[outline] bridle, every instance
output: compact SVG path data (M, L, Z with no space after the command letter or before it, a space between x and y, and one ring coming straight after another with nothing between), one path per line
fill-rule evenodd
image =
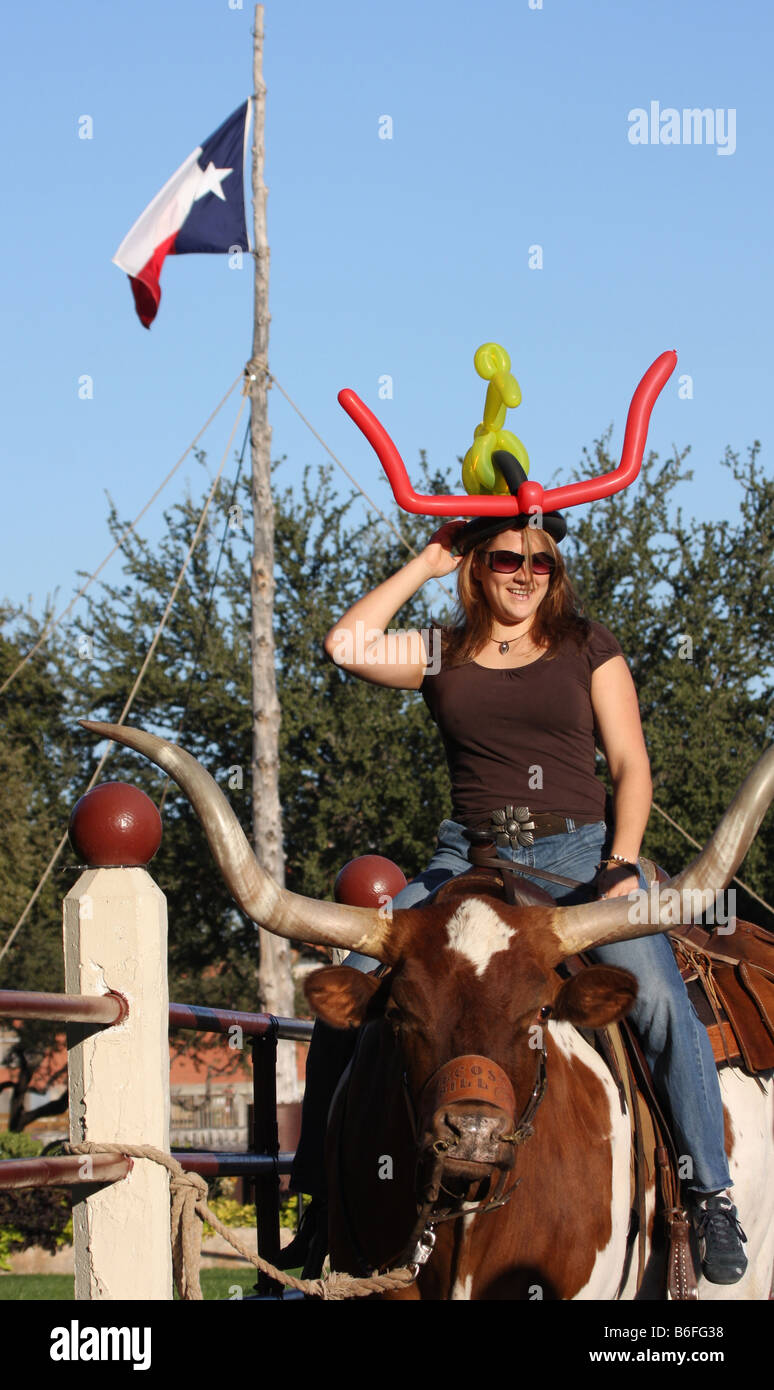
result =
M492 1170L471 1178L465 1191L454 1193L444 1184L445 1170L458 1146L454 1141L436 1140L425 1155L420 1153L418 1164L417 1217L408 1240L398 1255L382 1268L410 1267L416 1277L434 1251L437 1225L471 1215L480 1216L507 1205L522 1180L515 1175L517 1150L534 1135L534 1120L547 1089L547 1059L542 1026L540 1048L536 1050L535 1076L531 1092L518 1120L514 1120L515 1098L510 1081L502 1069L489 1059L475 1054L463 1054L442 1065L426 1081L416 1107L409 1089L407 1072L403 1071L402 1084L414 1144L419 1148L423 1119L434 1099L448 1102L475 1094L478 1098L496 1105L512 1118L512 1128L496 1135L496 1143L512 1146L512 1163L491 1163L490 1169L500 1169L492 1190ZM541 1023L547 1019L551 1009L549 1005L540 1012ZM346 1203L342 1202L352 1238L353 1234ZM514 1174L514 1181L505 1189L509 1174ZM354 1247L360 1252L358 1243L353 1239Z
M496 1136L497 1143L512 1146L513 1154L511 1164L491 1164L500 1171L492 1189L492 1172L471 1179L465 1192L453 1193L444 1183L445 1169L458 1146L455 1141L436 1139L429 1152L429 1162L418 1161L418 1217L398 1264L404 1258L417 1274L432 1254L436 1238L435 1229L439 1224L469 1215L481 1216L506 1205L521 1182L515 1175L517 1149L534 1135L534 1119L547 1089L547 1064L545 1043L541 1032L541 1047L536 1052L536 1070L532 1090L517 1122L513 1120L513 1128ZM403 1088L415 1145L420 1146L420 1116L426 1115L433 1098L448 1101L465 1097L489 1101L513 1117L515 1110L515 1097L509 1079L501 1069L489 1059L473 1054L465 1054L452 1059L437 1070L427 1081L420 1096L419 1107L415 1107L408 1086L407 1074L403 1072ZM507 1178L512 1172L515 1179L506 1190ZM442 1206L444 1198L452 1199Z

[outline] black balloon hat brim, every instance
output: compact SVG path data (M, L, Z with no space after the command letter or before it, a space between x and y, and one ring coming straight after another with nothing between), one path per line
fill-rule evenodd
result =
M520 530L530 524L536 525L535 514L519 513L511 516L479 517L468 523L455 542L455 548L463 555L485 541L506 530ZM521 483L526 481L526 474L517 459L507 451L495 451L491 460L498 466L506 481L511 495L516 496ZM566 534L568 525L560 512L542 513L539 528L548 533L555 542L560 542Z

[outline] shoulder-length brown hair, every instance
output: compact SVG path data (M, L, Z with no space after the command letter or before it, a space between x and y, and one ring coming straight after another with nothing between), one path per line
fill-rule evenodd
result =
M548 590L537 610L531 630L532 637L537 646L548 650L569 636L581 645L589 639L590 623L582 614L558 546L548 532L527 525L523 530L525 555L548 550L556 559L556 567L550 577ZM482 556L491 544L487 541L464 556L457 570L458 602L452 623L442 629L443 665L458 666L473 660L491 634L492 613L484 598L480 583L473 575L474 556ZM549 658L557 653L549 651Z

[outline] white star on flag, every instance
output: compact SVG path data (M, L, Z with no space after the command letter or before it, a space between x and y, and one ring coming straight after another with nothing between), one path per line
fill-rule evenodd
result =
M205 170L201 172L201 180L198 191L194 194L194 202L210 192L224 201L226 200L221 185L223 180L231 173L233 169L225 168L218 169L211 161Z

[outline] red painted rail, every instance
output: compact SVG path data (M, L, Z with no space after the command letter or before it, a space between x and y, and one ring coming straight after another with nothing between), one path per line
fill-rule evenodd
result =
M215 1033L227 1033L233 1028L240 1028L244 1036L263 1037L271 1034L280 1039L310 1041L314 1024L310 1021L279 1017L267 1014L232 1011L185 1004L169 1003L169 1027Z
M133 1159L120 1155L91 1155L85 1156L81 1155L3 1160L0 1164L0 1189L14 1189L38 1187L53 1187L114 1182L126 1177L133 1167Z
M275 1155L250 1152L172 1151L172 1155L185 1171L193 1171L208 1179L229 1176L253 1178L272 1176L290 1173L295 1155L291 1152L279 1152Z
M23 991L0 990L0 1017L68 1022L100 1023L108 1026L121 1022L128 1016L129 1006L124 996L114 990L100 996L52 994Z

